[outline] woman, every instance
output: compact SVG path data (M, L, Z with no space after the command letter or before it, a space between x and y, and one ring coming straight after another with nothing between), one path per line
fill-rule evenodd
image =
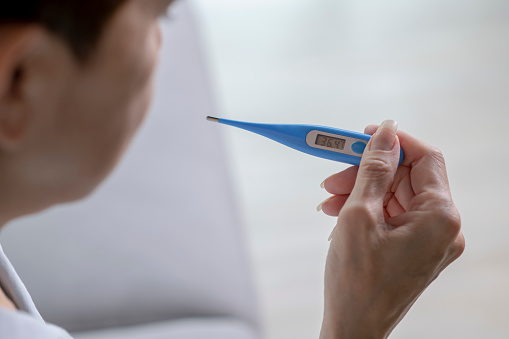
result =
M153 72L160 44L159 18L170 4L171 0L97 0L82 2L63 0L21 0L0 10L0 188L0 226L18 217L39 211L53 205L82 198L90 193L111 171L141 122L151 99ZM338 216L338 225L334 231L326 264L324 321L321 338L341 338L386 337L432 280L463 252L464 244L458 213L451 199L443 157L440 152L406 134L398 132L395 121L386 121L379 127L370 125L365 132L374 135L366 150L360 167L352 167L325 180L323 187L333 195L321 207L326 214ZM0 250L0 337L19 338L68 338L68 333L43 323L29 296ZM400 146L405 150L405 160L401 166L397 166Z

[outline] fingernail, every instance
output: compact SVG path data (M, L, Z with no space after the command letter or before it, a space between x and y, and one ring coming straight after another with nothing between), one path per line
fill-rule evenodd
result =
M324 184L327 179L325 179L320 185L321 188L324 189Z
M317 210L319 213L322 209L322 205L329 200L335 196L332 196L326 199L321 203L317 206Z
M371 146L371 150L378 150L387 151L392 150L395 144L397 128L398 126L397 122L393 120L385 120L380 126L376 132L372 139Z

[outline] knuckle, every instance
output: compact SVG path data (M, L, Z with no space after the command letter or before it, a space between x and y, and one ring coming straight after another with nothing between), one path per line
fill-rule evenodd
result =
M461 233L460 232L454 244L454 260L461 256L465 249L466 245L465 239L463 234Z
M352 203L345 207L342 211L342 220L347 228L348 227L358 228L360 226L367 226L376 225L377 221L376 217L369 205L361 202L355 202L357 203Z
M370 210L366 204L359 202L353 202L355 203L350 203L347 208L347 210L350 214L355 215L368 215L370 214Z
M460 235L461 235L459 239L457 248L458 250L458 258L461 254L462 255L466 248L466 243L464 235L461 232Z
M447 225L449 232L456 236L460 233L461 229L461 218L458 212L456 212L449 215Z
M438 223L443 235L445 241L450 244L456 240L461 231L461 218L456 208L447 208L447 211L442 210L440 214Z
M443 154L441 150L433 146L430 146L430 156L436 160L441 163L445 163L445 159Z
M362 165L362 170L370 176L384 176L392 172L392 166L384 159L380 157L368 157Z
M452 245L450 246L446 252L444 259L445 261L445 265L449 265L450 264L459 258L463 253L465 249L465 239L461 231L455 239Z

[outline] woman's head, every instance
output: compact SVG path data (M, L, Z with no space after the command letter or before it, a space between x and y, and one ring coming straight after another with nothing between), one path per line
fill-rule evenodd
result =
M20 0L6 10L0 10L0 188L7 196L0 196L0 214L15 214L10 217L35 211L59 202L74 200L88 194L111 170L139 125L150 102L152 90L152 75L156 62L161 40L158 19L166 10L172 0L104 0L82 1L56 0Z
M104 27L115 11L124 3L128 0L98 0L80 1L58 0L20 0L0 6L0 24L13 23L38 24L65 41L76 55L78 58L84 58L90 53L92 48L99 38Z

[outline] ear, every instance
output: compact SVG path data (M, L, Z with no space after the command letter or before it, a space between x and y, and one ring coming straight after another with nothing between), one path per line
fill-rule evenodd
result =
M17 148L23 141L29 124L30 116L29 105L25 102L26 96L23 89L23 82L25 81L26 65L30 55L34 48L40 35L41 29L32 25L6 25L0 27L0 151L9 152Z

